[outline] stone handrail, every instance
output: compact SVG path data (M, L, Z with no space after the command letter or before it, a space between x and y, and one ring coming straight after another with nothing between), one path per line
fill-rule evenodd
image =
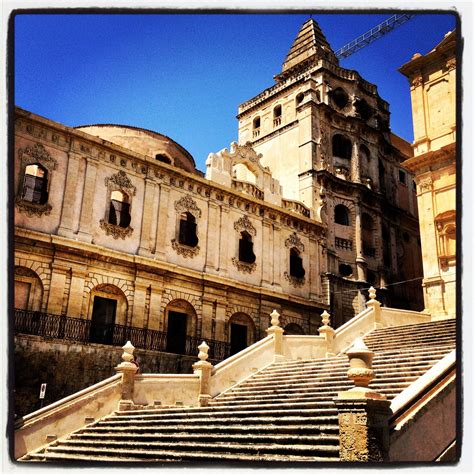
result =
M286 359L296 360L299 359L322 358L326 357L327 350L326 339L324 336L304 335L283 335L283 354Z
M140 374L135 377L134 394L133 402L138 405L173 406L197 406L199 390L199 376L195 374Z
M270 335L252 345L216 365L213 369L210 382L211 390L211 396L213 397L221 393L250 376L257 371L271 364L274 360L274 336Z
M392 413L391 421L389 461L435 461L456 439L456 353L454 349L416 381L394 398L391 405Z
M302 215L306 217L310 217L310 209L308 208L302 203L298 201L294 200L286 199L282 199L282 204L285 209Z
M427 313L422 313L415 311L385 307L381 307L381 315L384 328L385 327L390 326L394 326L427 322L431 321L431 315Z
M53 441L82 427L87 423L111 413L117 408L121 395L121 375L115 375L74 394L64 398L30 414L17 421L16 425L21 424L15 431L14 447L16 459Z
M340 327L335 332L335 337L333 343L333 351L337 354L343 352L352 345L352 344L357 338L365 335L375 328L375 316L373 308L366 308L366 309Z

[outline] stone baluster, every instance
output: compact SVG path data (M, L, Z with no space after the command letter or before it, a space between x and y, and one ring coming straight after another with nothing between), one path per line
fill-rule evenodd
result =
M211 372L213 367L211 363L207 361L208 356L209 347L204 340L198 347L199 351L198 355L199 361L192 366L194 373L199 375L199 391L198 402L199 406L207 406L211 397L211 389L210 384Z
M283 350L283 336L284 330L280 326L279 320L280 314L274 309L270 315L271 317L271 325L266 331L268 335L273 335L274 341L274 360L276 361L284 359Z
M376 298L376 290L372 285L369 289L369 300L366 304L367 308L372 308L374 312L374 324L376 329L383 327L382 316L381 304Z
M131 409L134 404L133 399L135 375L138 369L137 365L133 363L134 358L133 353L135 349L131 342L129 340L123 347L122 361L115 369L117 373L122 374L121 391L121 398L118 409L120 411Z
M321 314L323 326L319 327L319 334L324 336L326 340L326 357L331 357L335 355L333 351L333 342L335 335L335 330L329 325L330 321L330 315L326 310Z
M367 387L376 374L372 368L372 361L374 353L367 348L362 339L358 339L347 353L349 359L350 367L347 374L350 379L354 381L355 386L347 391L339 392L334 401L338 412L340 448L340 460L348 462L380 462L388 460L388 443L389 439L388 422L391 414L390 403L383 394L379 393Z

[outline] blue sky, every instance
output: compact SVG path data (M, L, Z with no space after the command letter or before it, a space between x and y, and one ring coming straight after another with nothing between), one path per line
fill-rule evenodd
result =
M310 14L98 14L36 15L20 14L15 19L15 105L69 126L99 123L116 123L148 128L169 136L186 148L194 157L201 171L208 153L218 151L237 139L237 106L274 84L273 76L281 71L281 65L301 26ZM419 14L403 25L347 59L341 61L341 66L356 70L367 80L378 86L381 97L390 103L392 131L410 141L413 137L408 80L396 70L417 52L426 53L442 40L445 33L455 28L457 19L451 14ZM334 51L390 16L391 14L316 14L312 16L319 24Z

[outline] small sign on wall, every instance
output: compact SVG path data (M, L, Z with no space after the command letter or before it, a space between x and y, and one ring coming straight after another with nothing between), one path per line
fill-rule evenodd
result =
M46 388L47 384L42 382L40 390L39 399L43 400L45 398Z

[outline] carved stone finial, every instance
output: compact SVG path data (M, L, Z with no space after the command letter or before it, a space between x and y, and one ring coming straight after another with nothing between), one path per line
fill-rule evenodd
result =
M374 377L376 375L372 369L372 361L374 354L365 344L363 340L360 338L355 341L353 345L346 353L349 359L350 367L347 374L350 379L354 382L356 388L367 389L370 382Z
M274 327L279 327L280 325L279 321L280 315L276 310L273 310L271 314L270 313L271 321L271 326Z
M131 362L134 358L133 354L135 349L135 348L131 343L130 341L126 341L128 342L121 348L123 349L122 360L125 362Z
M375 300L376 298L376 291L374 287L372 286L371 286L368 291L370 300Z
M324 326L329 326L330 318L330 314L325 310L321 315L322 318L322 322Z
M199 352L198 357L200 361L207 361L207 360L209 356L208 355L209 347L205 341L204 341L198 346Z

